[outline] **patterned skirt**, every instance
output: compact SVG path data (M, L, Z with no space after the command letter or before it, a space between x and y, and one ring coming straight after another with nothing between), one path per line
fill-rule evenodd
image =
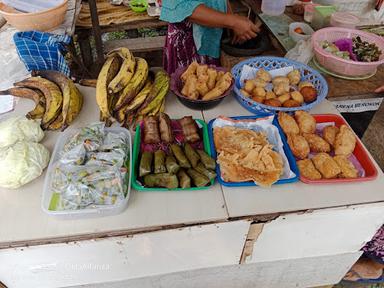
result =
M165 45L163 53L163 66L166 71L171 74L179 67L187 66L193 62L193 61L197 61L199 63L218 66L220 64L219 59L214 58L207 56L202 56L198 54L194 41L193 36L192 24L188 21L184 21L179 23L168 23L168 31Z
M362 250L363 250L365 255L374 260L382 264L384 264L384 224L378 231L372 240L365 245Z

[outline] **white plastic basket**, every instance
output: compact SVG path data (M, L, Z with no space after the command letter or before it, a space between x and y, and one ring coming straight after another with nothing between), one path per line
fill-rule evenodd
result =
M57 141L52 154L45 178L42 197L42 210L49 215L64 219L87 218L106 216L119 214L127 208L131 188L132 154L132 145L131 134L127 129L120 127L106 127L104 131L108 132L123 133L127 136L129 148L129 169L127 190L125 199L119 203L114 205L101 205L95 208L90 208L74 210L63 210L57 211L49 210L49 206L52 198L52 192L51 186L53 178L53 170L60 156L60 152L63 150L65 143L81 129L68 129L61 133Z

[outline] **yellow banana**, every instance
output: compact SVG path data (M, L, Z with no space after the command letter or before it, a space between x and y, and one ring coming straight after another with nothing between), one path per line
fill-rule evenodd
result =
M133 56L129 49L125 47L121 47L110 51L110 52L107 53L107 58L111 57L112 56L118 55L119 56L123 59L127 59Z
M164 97L160 105L153 110L147 115L151 116L155 116L161 112L164 112L165 108L165 99Z
M120 59L118 55L113 55L107 58L100 72L97 80L96 91L96 100L98 105L101 112L101 118L105 121L113 119L110 110L111 95L108 93L107 88L112 79L115 77L118 72L120 64Z
M135 72L136 61L132 54L130 53L128 49L127 48L128 52L127 58L123 58L123 62L118 73L109 84L108 86L108 90L110 94L119 92L125 88L128 84L132 78ZM121 57L124 56L123 53L117 54Z
M41 124L44 129L48 127L50 123L54 121L57 117L61 111L63 100L62 94L59 87L54 83L44 78L38 77L32 77L16 83L15 82L14 86L21 87L25 87L40 90L44 95L46 102L45 112L42 120Z
M57 118L51 123L49 125L47 128L49 130L58 130L62 129L63 125L63 115L61 114L59 114Z
M67 77L63 74L57 71L42 70L40 71L33 71L31 74L43 77L53 82L59 86L61 90L63 97L62 118L62 130L66 129L74 120L77 117L81 110L83 102L83 97L82 95L72 80Z
M114 111L116 111L120 109L131 102L132 100L137 94L143 86L148 76L149 69L148 64L145 59L141 58L136 58L136 70L132 78L128 84L124 89L120 95L115 107Z
M35 104L35 108L27 113L26 117L29 119L39 119L43 117L45 110L45 100L44 96L39 90L35 90L27 88L19 87L14 87L4 91L0 91L0 95L11 95L15 97L25 98L28 99L33 100Z
M155 109L158 109L157 112L159 111L163 100L167 94L169 89L169 81L166 81L164 85L161 88L159 92L152 102L149 103L145 108L140 111L140 115L145 115Z

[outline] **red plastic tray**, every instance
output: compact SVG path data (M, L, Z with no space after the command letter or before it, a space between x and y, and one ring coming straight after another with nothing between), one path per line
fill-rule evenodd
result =
M356 178L343 178L331 179L311 180L300 175L300 180L305 183L312 184L323 184L344 183L368 181L374 180L377 176L378 172L366 149L363 145L358 137L356 135L356 146L353 154L358 160L365 171L365 176ZM334 122L335 126L339 127L344 124L349 126L347 122L341 116L333 114L315 114L314 117L317 123Z

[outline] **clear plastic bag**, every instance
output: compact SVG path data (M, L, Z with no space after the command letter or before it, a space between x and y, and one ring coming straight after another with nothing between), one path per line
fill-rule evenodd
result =
M311 38L310 38L306 40L302 40L298 41L295 47L288 51L284 58L286 58L300 62L306 64L310 63L309 62L312 58L314 54L313 53L313 49L311 41Z
M75 134L69 142L65 144L64 148L64 152L67 152L71 150L75 147L79 145L83 144L87 151L95 151L103 144L105 123L94 123L87 127L83 127L77 134Z

